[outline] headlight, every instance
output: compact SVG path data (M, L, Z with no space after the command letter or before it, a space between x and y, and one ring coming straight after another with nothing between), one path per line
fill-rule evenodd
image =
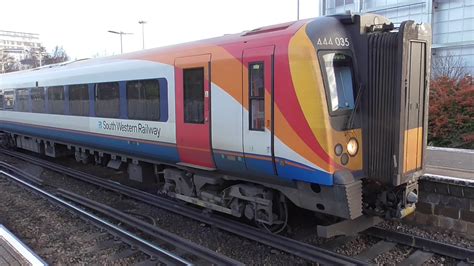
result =
M347 152L352 156L356 155L358 151L358 143L356 139L355 138L351 138L348 143L347 146Z

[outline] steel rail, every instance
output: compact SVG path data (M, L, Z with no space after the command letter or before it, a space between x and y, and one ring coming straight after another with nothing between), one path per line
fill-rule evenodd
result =
M58 205L60 205L73 213L81 216L89 221L119 237L130 245L140 247L140 249L149 255L157 258L162 262L172 265L192 265L190 262L141 238L111 223L106 221L71 204L52 194L25 181L5 171L0 170L0 174L1 174L18 183L26 187L41 196ZM27 176L26 179L30 180Z
M445 256L469 262L474 262L474 250L469 249L438 241L394 231L379 227L380 226L375 226L363 232L367 234L379 238L398 243L404 245L413 247Z
M271 234L250 226L236 222L230 219L208 213L204 213L199 210L166 198L146 193L142 191L100 178L74 169L17 152L0 149L0 153L18 158L66 175L79 180L99 186L105 189L110 190L158 208L166 210L198 221L251 240L270 246L274 248L307 260L323 264L365 265L366 262L347 256L289 238L279 235Z
M6 170L11 173L15 173L20 175L25 178L32 183L33 183L39 186L43 184L43 180L32 175L9 164L2 161L0 161L0 168L2 168L5 170Z
M137 229L164 242L180 249L188 253L203 259L212 264L217 265L243 265L243 264L228 257L203 247L196 244L186 239L180 237L163 229L159 228L111 207L89 199L69 191L61 189L58 189L58 193L61 197L78 204L117 220L122 223Z

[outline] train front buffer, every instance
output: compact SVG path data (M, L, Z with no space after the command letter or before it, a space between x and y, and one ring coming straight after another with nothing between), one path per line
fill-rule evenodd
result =
M363 205L364 213L389 218L402 218L414 211L418 196L418 178L423 175L427 137L428 105L431 47L431 30L429 25L407 21L403 22L397 27L385 18L374 14L340 16L340 21L348 26L354 43L360 86L360 106L357 114L362 130L362 149L364 153Z

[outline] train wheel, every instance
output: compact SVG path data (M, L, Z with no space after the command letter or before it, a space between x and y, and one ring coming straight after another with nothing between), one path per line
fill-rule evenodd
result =
M287 228L288 222L288 206L285 198L282 200L275 203L276 207L273 214L274 216L274 223L270 225L266 223L258 221L258 219L255 219L255 222L258 227L267 231L271 233L278 234L282 232Z
M5 133L1 133L0 136L0 146L4 148L9 149L14 148L16 145L14 138L9 135L10 134Z

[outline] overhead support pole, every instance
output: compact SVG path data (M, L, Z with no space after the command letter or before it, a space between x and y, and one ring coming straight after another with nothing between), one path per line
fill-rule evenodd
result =
M114 31L110 30L107 32L120 35L120 43L121 53L123 53L123 42L122 35L130 35L133 33L126 33L121 31L117 32L119 31Z
M300 16L300 0L297 0L297 20L299 20Z
M145 49L145 39L144 26L147 22L142 20L138 22L138 23L142 25L142 49Z

